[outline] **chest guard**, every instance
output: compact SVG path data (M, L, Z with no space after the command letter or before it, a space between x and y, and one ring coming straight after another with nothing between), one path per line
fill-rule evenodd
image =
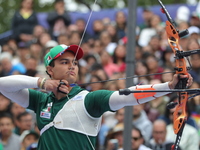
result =
M89 115L86 110L84 103L85 96L88 94L88 91L82 91L74 97L69 100L57 114L52 122L48 124L42 129L40 134L41 134L45 131L52 126L53 126L58 129L65 130L71 130L80 133L85 134L91 136L97 136L98 133L100 129L101 123L101 118L103 117L97 118L95 118Z

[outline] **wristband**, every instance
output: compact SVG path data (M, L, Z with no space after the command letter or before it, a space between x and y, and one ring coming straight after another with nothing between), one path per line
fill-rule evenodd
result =
M45 81L46 83L46 78L43 78L40 84L40 89L45 89L44 87Z

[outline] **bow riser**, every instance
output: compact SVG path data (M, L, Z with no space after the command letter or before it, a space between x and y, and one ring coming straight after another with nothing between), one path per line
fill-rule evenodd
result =
M180 142L183 130L184 127L187 119L186 106L188 98L188 93L186 92L181 92L177 95L179 95L179 97L173 116L173 123L174 133L177 134L176 140L174 145L172 146L172 150L177 150ZM173 51L175 55L175 60L176 66L175 68L176 74L181 75L188 75L188 70L185 59L182 56L178 55L181 51L181 49L179 45L180 36L177 29L175 27L170 21L166 21L166 30L168 38L168 42ZM183 78L179 78L179 82L177 84L175 88L178 89L185 89L187 84L187 78L181 79Z

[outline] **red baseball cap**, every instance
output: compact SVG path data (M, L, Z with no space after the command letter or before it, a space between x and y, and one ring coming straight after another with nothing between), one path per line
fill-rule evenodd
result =
M73 52L77 60L81 59L83 56L83 50L81 49L82 48L76 45L72 45L68 46L63 44L59 45L58 45L50 49L50 51L46 54L44 58L44 62L45 66L48 66L51 62L53 60L61 56L64 52L69 51Z

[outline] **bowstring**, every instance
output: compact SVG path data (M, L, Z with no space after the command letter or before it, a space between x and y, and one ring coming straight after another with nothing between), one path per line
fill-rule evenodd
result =
M97 2L97 0L95 0L92 6L92 8L90 12L88 20L87 20L85 28L81 37L81 39L79 43L78 48L76 52L72 63L73 63L73 67L74 66L77 54L78 54L80 47L81 43L82 45L83 38L85 34L89 23L91 19L92 14L94 10L94 7ZM84 131L85 131L85 129L82 123L82 122L79 117L76 111L73 107L72 105L72 107L73 109L79 121L79 122L81 125ZM85 134L93 150L95 150L94 146L91 141L88 134ZM68 70L72 70L72 66L71 68ZM68 94L67 96L68 100L69 100Z
M80 118L75 109L73 106L72 102L69 98L67 94L68 101L70 102L71 107L73 110L76 116L77 117L80 124L85 133L87 133L85 129L81 120L80 119ZM93 150L95 150L94 146L91 141L88 135L89 134L85 134Z
M94 10L94 7L97 2L97 0L95 0L95 2L93 4L91 11L89 15L89 17L86 24L85 28L81 37L81 39L78 46L79 46L77 51L76 52L74 59L74 61L72 62L74 62L79 51L79 47L81 46L83 39L83 38L85 34L89 23L91 19L92 14Z

